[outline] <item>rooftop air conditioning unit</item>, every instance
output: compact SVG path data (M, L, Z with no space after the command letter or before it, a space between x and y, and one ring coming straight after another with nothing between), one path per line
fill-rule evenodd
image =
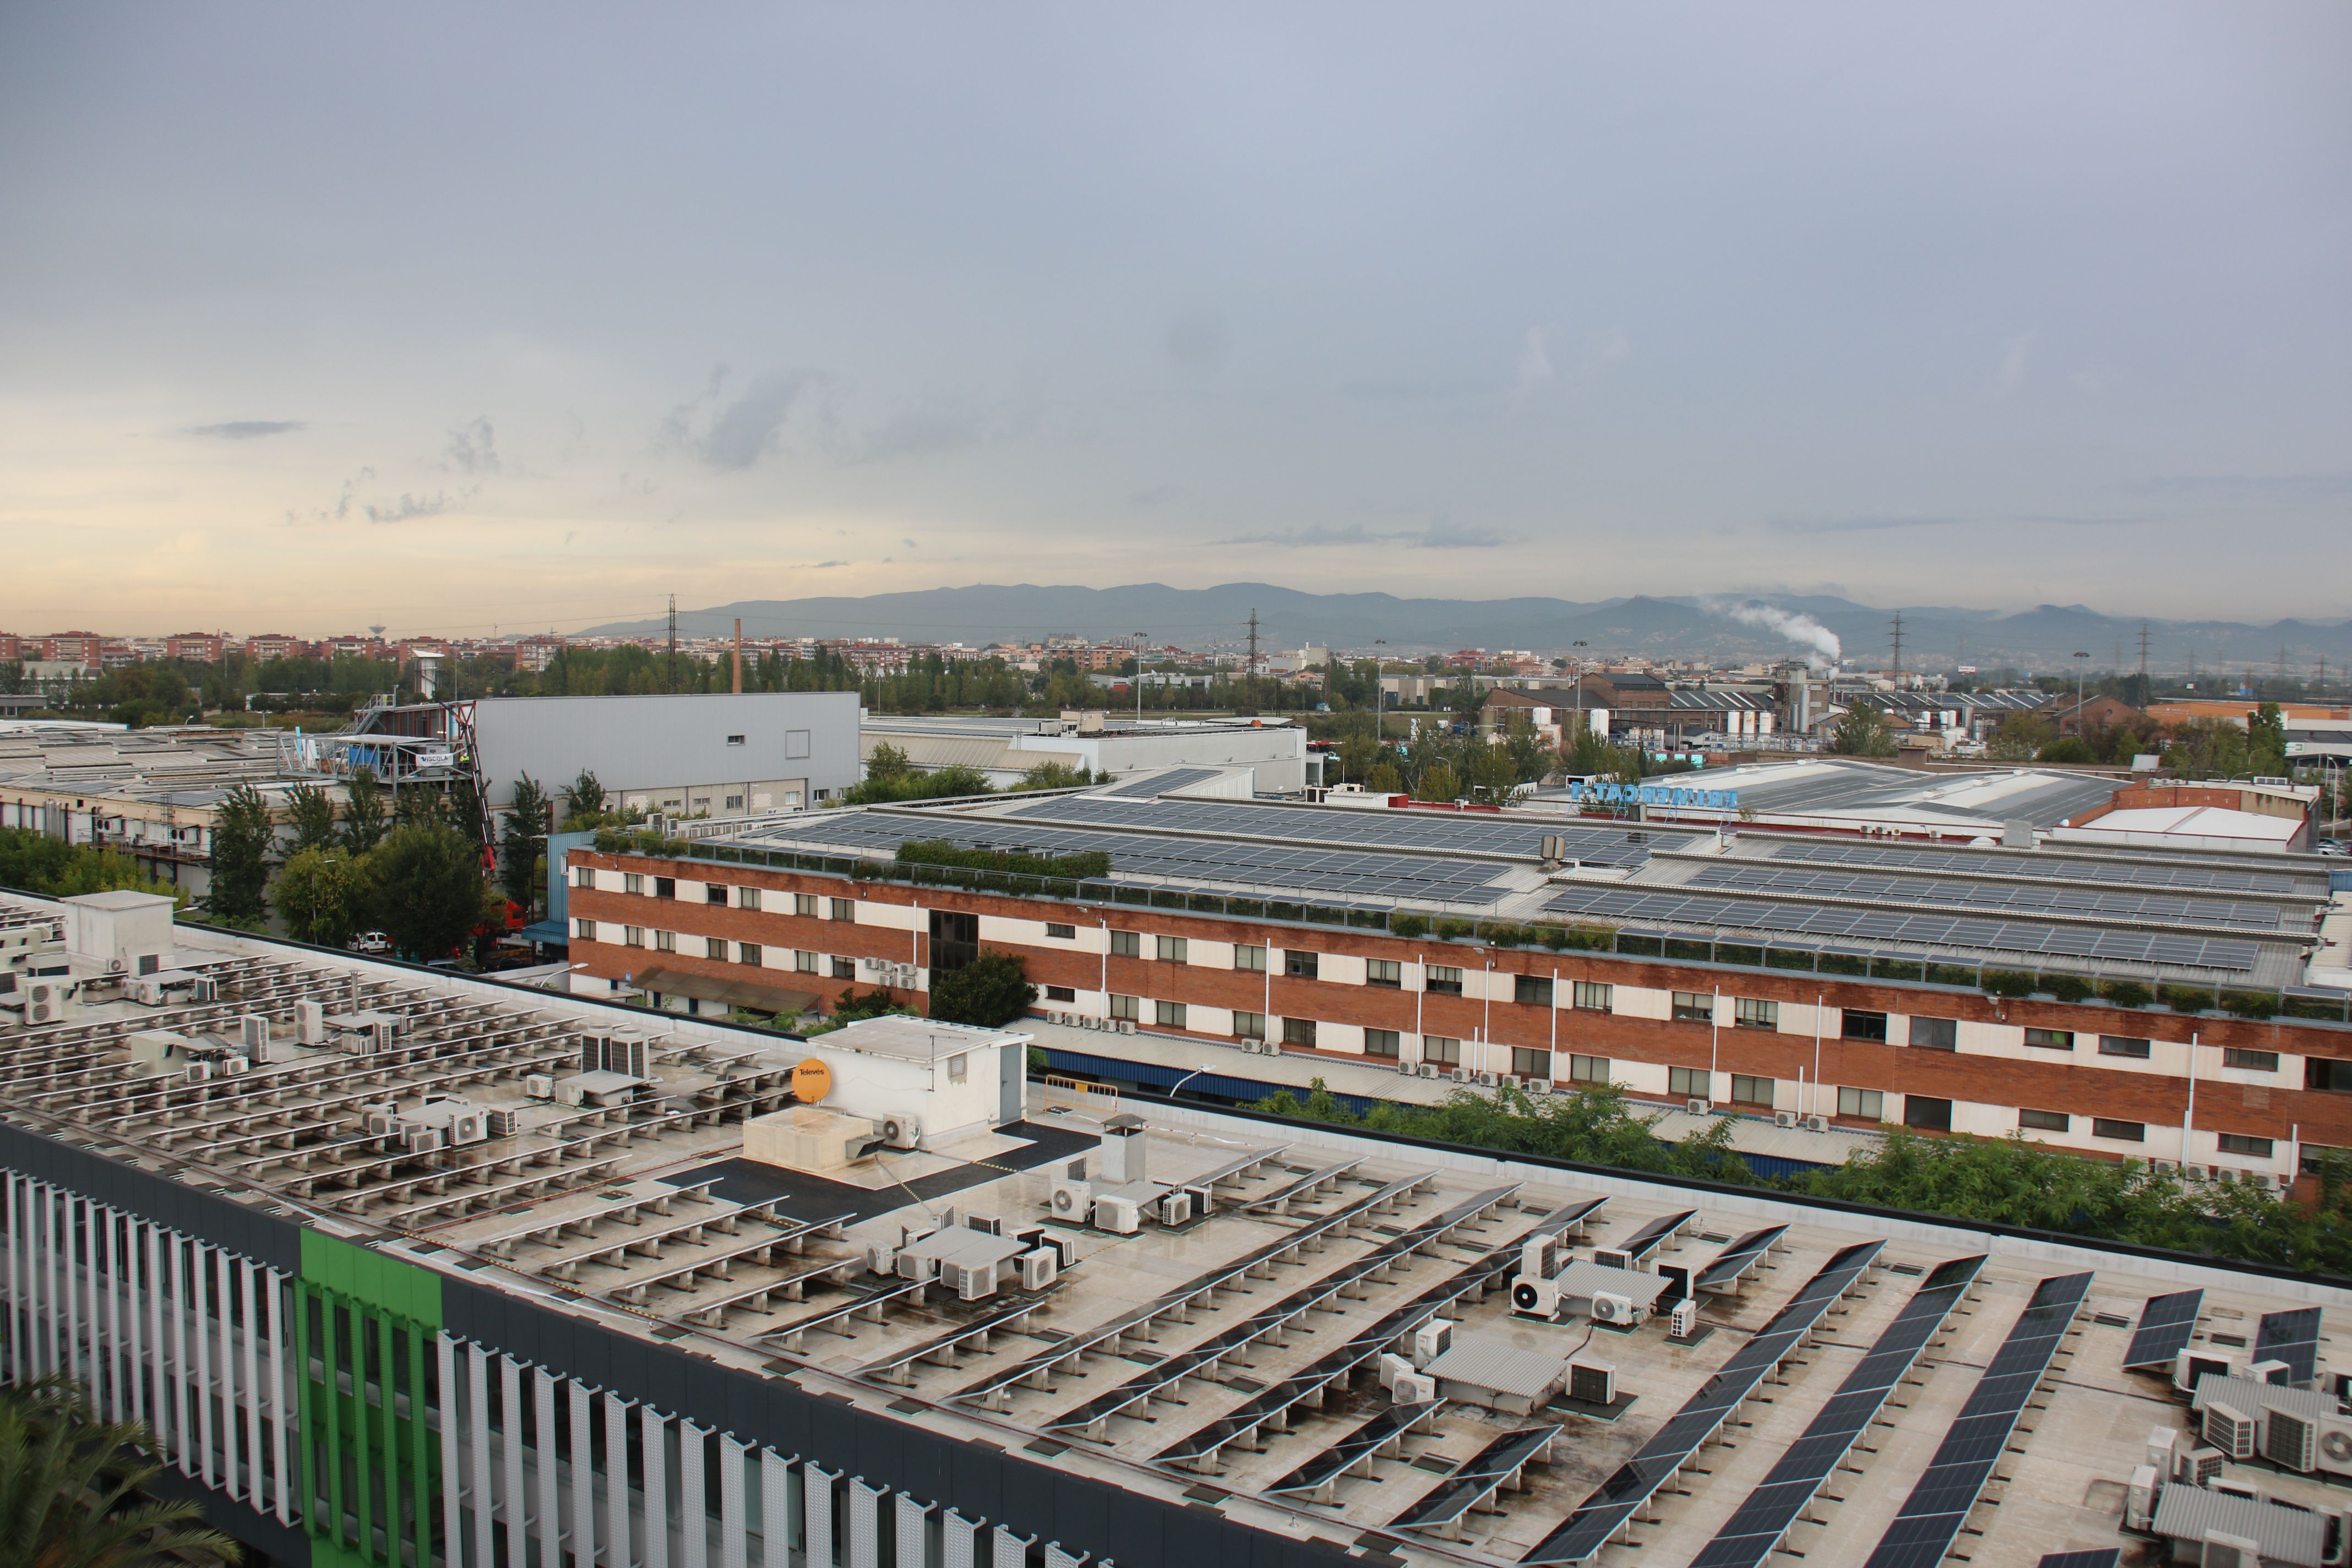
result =
M2149 1528L2158 1486L2159 1470L2152 1465L2142 1465L2134 1468L2127 1484L2124 1523L2126 1530L2146 1530Z
M1093 1205L1091 1184L1084 1181L1064 1178L1053 1182L1049 1199L1049 1208L1054 1218L1075 1224L1084 1224Z
M2284 1468L2301 1473L2308 1473L2318 1467L2318 1424L2311 1417L2275 1408L2266 1411L2258 1441L2260 1454Z
M1140 1209L1136 1201L1130 1198L1105 1194L1096 1198L1093 1205L1092 1223L1099 1229L1120 1235L1135 1235L1140 1228Z
M970 1301L985 1299L994 1293L996 1281L994 1264L961 1265L942 1263L940 1279L943 1287L954 1290L961 1300Z
M193 1002L211 1003L218 1000L218 982L214 978L204 976L196 976L188 981L188 999Z
M241 1054L230 1054L221 1058L220 1069L224 1076L232 1076L246 1073L250 1069L250 1058Z
M1413 1064L1401 1061L1396 1064L1395 1069L1400 1075L1412 1076L1414 1072Z
M1711 1113L1711 1101L1704 1098L1694 1097L1686 1100L1685 1110L1688 1114L1703 1116Z
M1696 1298L1686 1298L1673 1307L1670 1313L1669 1331L1671 1337L1680 1340L1687 1340L1696 1332L1699 1304Z
M495 1108L486 1110L484 1117L485 1134L490 1139L503 1139L517 1136L520 1131L520 1113L511 1108Z
M1416 1327L1412 1336L1412 1360L1416 1363L1423 1364L1444 1353L1452 1347L1454 1325L1452 1320L1432 1319Z
M2322 1418L2318 1425L2315 1446L2315 1468L2332 1475L2352 1477L2352 1422Z
M214 1077L214 1064L209 1060L196 1060L189 1062L185 1069L186 1079L193 1082L201 1082L208 1080Z
M1608 1291L1599 1291L1591 1298L1591 1313L1594 1322L1626 1327L1635 1326L1641 1321L1641 1310L1631 1298Z
M884 1142L894 1150L913 1150L919 1147L921 1136L921 1126L919 1119L905 1114L883 1118L879 1130Z
M448 1142L448 1130L441 1128L404 1127L399 1133L404 1148L411 1154L432 1152L446 1147Z
M1604 1406L1613 1404L1616 1394L1613 1367L1605 1364L1576 1363L1568 1367L1566 1392L1571 1401Z
M1821 1115L1813 1115L1804 1118L1803 1124L1806 1131L1818 1133L1824 1133L1830 1130L1830 1119Z
M1138 1028L1137 1021L1130 1019L1120 1019L1118 1023L1118 1032L1122 1034L1132 1035L1136 1033Z
M2253 1381L2282 1385L2293 1385L2292 1366L2284 1361L2273 1359L2255 1362L2247 1368L2246 1376Z
M1612 1248L1595 1248L1591 1259L1594 1264L1605 1268L1626 1270L1633 1270L1635 1267L1635 1261L1631 1252Z
M1401 1405L1422 1404L1434 1401L1438 1396L1436 1379L1426 1373L1416 1373L1399 1376L1392 1391L1392 1401Z
M1190 1191L1179 1190L1166 1194L1159 1200L1157 1207L1160 1223L1164 1226L1174 1226L1188 1224L1192 1216L1192 1199Z
M260 1057L269 1044L269 1026L267 1017L249 1015L237 1018L239 1042L249 1057Z
M1497 1075L1491 1071L1482 1069L1475 1074L1475 1081L1479 1087L1495 1088L1498 1082Z
M898 1271L898 1249L880 1243L872 1243L866 1247L866 1260L869 1272L882 1277L894 1277Z
M2231 1376L2236 1369L2235 1358L2227 1355L2192 1350L2183 1350L2176 1354L2173 1374L2173 1384L2178 1393L2193 1393L2200 1380L2207 1375Z
M1775 1111L1775 1122L1777 1127L1783 1130L1794 1130L1798 1124L1797 1112L1787 1110Z
M25 987L26 1021L28 1025L54 1023L71 1017L76 1010L70 985L53 980L34 980Z
M2261 1560L2259 1542L2218 1531L2210 1531L2204 1535L2198 1561L2200 1568L2260 1568Z
M2184 1455L2180 1461L2180 1480L2200 1488L2210 1488L2222 1474L2227 1457L2219 1449L2209 1447L2200 1447Z
M896 1270L898 1278L920 1283L929 1281L939 1277L941 1266L936 1258L912 1255L902 1247L895 1256Z
M1052 1247L1041 1247L1018 1255L1014 1260L1019 1269L1022 1289L1034 1291L1043 1289L1055 1281L1059 1269L1059 1252Z
M1438 1073L1438 1068L1436 1064L1423 1061L1417 1066L1417 1074L1423 1079L1434 1079Z
M1553 1091L1553 1080L1548 1078L1529 1078L1525 1082L1525 1087L1529 1093L1538 1095L1550 1095Z
M2221 1450L2233 1460L2243 1460L2254 1455L2257 1439L2257 1423L2231 1405L2217 1402L2206 1405L2201 1434L2207 1444Z
M1416 1370L1412 1363L1405 1357L1392 1352L1382 1352L1377 1360L1377 1377L1380 1386L1385 1391L1393 1392L1398 1377L1412 1375Z
M1458 1084L1470 1081L1470 1075L1468 1069L1459 1067L1453 1067L1449 1074L1451 1080Z
M1558 1321L1563 1301L1558 1280L1538 1277L1521 1276L1514 1281L1511 1289L1511 1307L1514 1314L1534 1317L1549 1321Z
M524 1078L524 1092L527 1098L544 1100L554 1099L555 1080L551 1075L542 1074L530 1074Z
M1553 1278L1559 1273L1559 1243L1557 1237L1547 1236L1538 1236L1526 1238L1521 1245L1518 1274Z

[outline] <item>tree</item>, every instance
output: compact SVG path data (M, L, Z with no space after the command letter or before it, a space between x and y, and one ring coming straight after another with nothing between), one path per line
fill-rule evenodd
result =
M1026 979L1024 962L1017 955L985 952L961 968L932 979L929 1016L940 1021L995 1028L1021 1016L1036 1000L1037 988Z
M1897 754L1898 749L1884 714L1874 708L1857 702L1840 719L1832 737L1831 750L1837 754L1869 757L1886 757Z
M1412 792L1412 797L1420 801L1450 803L1463 797L1463 787L1452 767L1441 762L1423 771Z
M235 1563L242 1555L236 1542L202 1524L195 1502L149 1499L145 1489L162 1476L163 1467L149 1457L159 1445L144 1423L100 1421L91 1415L78 1385L54 1373L35 1382L0 1391L0 1540L7 1542L7 1561L44 1568L132 1568L208 1561Z
M367 859L330 845L298 850L283 865L275 891L275 902L289 934L297 940L324 946L341 946L360 931L369 927L373 899Z
M72 845L30 829L0 828L0 885L49 897L61 898L101 891L124 889L166 896L184 907L189 899L185 890L151 877L131 857L92 845Z
M2032 713L2013 712L2007 716L1988 742L1986 753L1989 760L2015 763L2032 761L2044 746L2055 739L2055 731L2048 721Z
M252 785L241 784L228 793L215 810L209 864L211 881L206 909L215 917L235 924L258 925L268 918L268 862L276 841L270 808Z
M2053 741L2042 746L2036 755L2036 761L2046 763L2080 765L2095 764L2100 759L2089 742L2079 737L2066 736Z
M519 775L513 792L513 802L505 816L500 838L501 881L508 899L530 911L539 907L551 801L544 788L526 773Z
M323 788L306 783L298 783L288 792L287 805L289 820L295 832L290 853L323 848L334 842L336 813L332 799Z
M577 830L578 826L597 826L609 809L607 792L593 771L583 768L571 784L562 786L560 792L562 805L562 829L567 831Z
M1083 764L1074 768L1064 763L1049 761L1036 764L1024 772L1013 788L1019 791L1039 791L1082 787L1093 782L1090 771Z
M402 954L426 961L450 955L482 921L485 888L476 848L462 835L438 822L419 822L396 828L369 858L382 926Z
M2285 758L2286 735L2283 712L2279 703L2265 701L2249 720L2247 747L2249 766L2252 771L2272 776L2284 775L2287 771Z
M381 785L372 769L362 766L346 777L343 837L344 847L354 856L364 855L382 843L387 829L386 814Z

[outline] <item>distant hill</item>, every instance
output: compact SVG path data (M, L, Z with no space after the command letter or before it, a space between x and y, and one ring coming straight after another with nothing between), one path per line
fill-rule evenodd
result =
M1582 640L1594 657L1636 654L1655 658L1752 658L1802 650L1791 638L1729 613L1738 597L1625 597L1584 603L1537 596L1479 600L1403 598L1383 594L1316 594L1264 584L1233 584L1196 590L1149 584L1098 589L1075 585L985 584L868 595L749 601L678 613L681 636L725 636L740 616L747 637L884 637L972 645L1065 635L1101 639L1143 631L1154 641L1197 647L1243 645L1255 610L1263 649L1280 650L1312 645L1364 650L1381 638L1399 651L1465 647L1562 649ZM1957 663L2071 669L2074 649L2089 652L2092 668L2136 666L2140 620L2105 616L2082 605L2042 605L2011 615L1951 606L1901 606L1906 667L1944 669ZM2352 621L2245 623L2149 621L2151 668L2175 673L2193 656L2199 668L2273 668L2284 645L2291 673L2307 677L2317 659L2352 674ZM1895 611L1823 595L1760 595L1746 602L1812 617L1841 639L1848 664L1884 668ZM656 619L589 627L589 635L658 635L666 623Z

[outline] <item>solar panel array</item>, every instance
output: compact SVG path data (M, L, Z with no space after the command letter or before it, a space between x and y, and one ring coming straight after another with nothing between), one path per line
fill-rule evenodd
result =
M1975 1257L1948 1260L1931 1272L1803 1431L1691 1563L1689 1568L1759 1568L1864 1432L1972 1283L1985 1259Z
M1805 839L1772 840L1770 855L1776 861L1877 867L1922 873L1974 873L2014 877L2225 892L2235 891L2301 895L2311 890L2312 878L2185 864L2177 866L2035 856L1995 856L1961 849L1919 848Z
M2053 884L1947 879L1850 871L1730 863L1705 865L1692 879L1689 885L1917 906L1996 910L2024 915L2053 913L2137 921L2275 931L2300 913L2288 906L2139 891L2103 890Z
M2152 1297L2147 1301L2121 1365L2126 1370L2152 1367L2170 1368L2179 1352L2189 1343L2201 1305L2201 1288Z
M1629 1253L1637 1259L1645 1256L1696 1215L1696 1209L1668 1213L1653 1219L1622 1240L1613 1244L1612 1249Z
M1190 787L1214 776L1219 770L1209 768L1180 768L1122 783L1108 792L1110 795L1124 797L1149 797Z
M1864 1564L1864 1568L1937 1568L1950 1548L2007 1446L2026 1403L2047 1371L2088 1289L2094 1275L2086 1272L2044 1279L1937 1447L1927 1467Z
M2298 1386L2310 1384L2316 1376L2321 1310L2315 1307L2264 1314L2260 1320L2253 1353L2253 1361L2274 1360L2285 1362L2290 1369L2290 1380Z
M1786 1232L1788 1226L1780 1225L1750 1231L1729 1243L1695 1275L1690 1287L1694 1289L1719 1290L1734 1283L1759 1260Z
M1267 1495L1299 1494L1328 1501L1328 1489L1344 1475L1368 1461L1443 1405L1443 1399L1392 1404L1317 1455L1265 1489Z
M2122 1549L2116 1547L2105 1547L2044 1554L2039 1561L2038 1568L2117 1568Z
M1591 1560L1730 1417L1780 1360L1791 1352L1875 1258L1885 1244L1874 1239L1842 1248L1664 1424L1558 1527L1520 1560L1527 1564L1574 1564Z
M1462 1462L1444 1481L1392 1521L1391 1529L1424 1529L1452 1524L1546 1448L1561 1429L1557 1424L1517 1429L1495 1438L1476 1454Z
M1097 794L1055 796L1012 806L1010 818L1157 830L1244 836L1285 843L1312 843L1360 848L1400 848L1482 856L1537 857L1544 837L1563 837L1568 858L1588 864L1632 868L1644 864L1653 849L1685 848L1698 840L1691 834L1630 826L1585 826L1572 819L1513 813L1449 813L1370 808L1277 805L1219 800L1129 800Z
M1506 897L1509 889L1486 886L1505 869L1497 863L1182 837L1112 833L1033 825L1029 820L939 814L918 819L866 812L795 820L765 836L780 840L836 847L844 852L887 859L907 840L945 839L961 847L1015 848L1044 857L1097 851L1111 856L1115 874L1120 880L1215 882L1278 890L1277 896L1326 893L1379 900L1419 900L1484 906Z
M1920 944L1933 946L2248 972L2256 966L2260 950L2252 941L2200 938L2192 935L1922 914L1865 908L1704 896L1666 889L1594 886L1570 888L1546 902L1546 911L1689 928L1712 928Z

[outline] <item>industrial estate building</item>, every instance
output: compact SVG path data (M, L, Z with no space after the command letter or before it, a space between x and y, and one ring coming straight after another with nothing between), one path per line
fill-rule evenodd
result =
M2023 1135L2093 1155L2149 1158L2274 1184L2292 1181L2313 1148L2352 1148L2352 1022L2338 943L2348 922L2324 859L2293 855L2197 853L2094 844L2012 847L1958 836L1942 843L1614 821L1528 811L1470 813L1242 799L1246 773L1200 767L1055 795L803 815L699 840L683 858L572 851L570 958L617 990L651 967L831 996L881 985L916 994L983 949L1019 954L1048 1015L1232 1049L1388 1066L1402 1074L1558 1089L1606 1081L1663 1105L1735 1110L1822 1128L1900 1123L1925 1130ZM1109 876L1084 882L896 861L901 845L917 839L1036 856L1102 852Z
M276 1563L498 1568L1137 1568L1687 1563L1756 1568L1784 1551L1834 1568L1930 1568L1948 1552L1996 1568L2168 1542L2188 1555L2324 1568L2342 1563L2352 1432L2338 1362L2352 1298L2326 1282L1477 1153L1084 1090L1050 1102L1026 1081L1024 1034L882 1018L808 1040L173 925L161 900L115 894L0 908L0 1348L9 1377L68 1372L107 1412L153 1425L176 1492ZM766 869L728 864L726 887L766 886Z
M867 757L881 744L897 749L921 773L957 765L979 771L995 788L1014 785L1028 772L1048 762L1112 779L1176 766L1246 766L1252 770L1257 794L1295 794L1321 780L1319 757L1309 755L1306 729L1282 721L1194 721L1155 718L1138 723L1113 713L1089 710L1069 711L1057 718L905 717L868 713L862 722L861 745Z

